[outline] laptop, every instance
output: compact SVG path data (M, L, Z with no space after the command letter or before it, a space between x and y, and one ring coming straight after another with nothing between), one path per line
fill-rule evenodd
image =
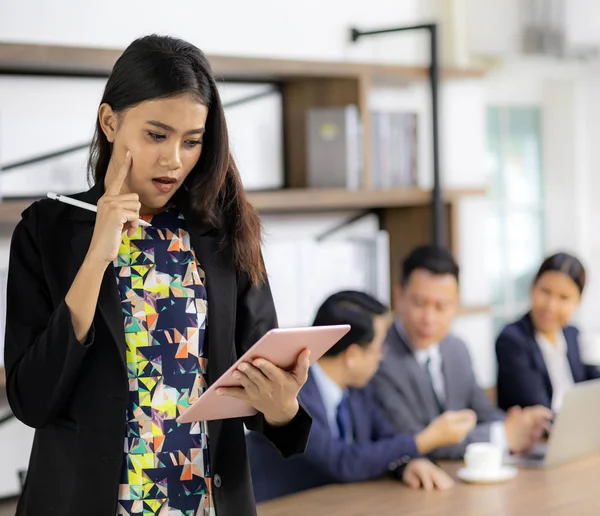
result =
M512 456L506 459L504 463L524 467L549 467L572 461L585 456L600 453L600 380L592 380L576 384L565 394L560 412L555 417L547 444L538 444L528 455L518 456Z

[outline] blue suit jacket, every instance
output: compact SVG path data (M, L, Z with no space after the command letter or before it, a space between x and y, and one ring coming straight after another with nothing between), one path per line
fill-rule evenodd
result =
M497 386L498 404L504 411L515 405L523 407L537 405L543 405L551 409L553 391L551 382L542 353L535 338L535 332L529 313L519 320L505 327L496 340L496 353L498 364ZM567 356L575 383L593 379L600 378L600 370L596 367L583 364L579 349L579 331L574 326L568 326L563 329L567 346Z
M304 455L284 459L271 443L258 433L250 432L247 439L255 497L258 502L327 484L365 481L377 478L391 471L400 471L403 465L419 455L412 435L399 435L388 420L376 401L371 387L350 390L348 398L354 433L354 441L350 444L333 437L327 419L321 395L313 376L309 374L308 380L300 393L300 401L314 419Z

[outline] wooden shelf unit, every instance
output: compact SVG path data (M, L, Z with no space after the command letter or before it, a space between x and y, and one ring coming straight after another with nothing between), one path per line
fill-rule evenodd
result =
M352 210L398 208L427 205L431 200L431 191L417 188L399 188L386 190L370 189L364 189L352 191L340 189L292 188L277 191L257 192L249 192L248 197L258 211L264 213L289 212L308 212L342 210ZM448 190L444 196L446 202L454 202L464 195L484 195L486 191L477 189L469 190Z
M275 81L284 81L301 78L355 78L361 76L368 76L383 83L405 83L409 81L426 79L428 71L427 67L349 61L303 60L280 59L264 57L212 55L207 56L216 74L224 80ZM0 73L28 73L34 68L38 73L86 76L108 76L115 62L124 49L31 44L0 42ZM441 71L442 78L470 78L483 76L485 71L481 69L463 68L446 68Z
M306 188L306 154L305 115L308 108L324 106L336 107L353 104L358 106L363 125L364 143L363 147L364 163L363 188L369 188L371 184L371 129L368 96L370 87L378 85L403 85L415 81L426 81L428 73L428 67L343 61L315 61L215 55L207 55L217 76L226 81L249 81L280 82L282 87L285 155L286 186L292 188ZM29 73L84 76L108 76L122 50L98 48L10 43L0 43L0 73ZM454 79L483 77L484 71L480 69L446 68L441 71L442 78Z
M207 55L215 72L221 80L277 82L281 85L284 135L284 164L286 189L268 192L251 192L248 197L261 213L296 213L341 210L377 210L380 215L381 227L390 233L391 281L397 282L397 270L401 259L413 247L430 241L432 221L431 192L415 188L380 190L371 189L371 132L369 94L371 88L380 85L394 85L401 86L414 81L426 82L428 71L427 67L350 62L291 60L251 57ZM307 188L305 119L307 110L318 106L338 107L354 103L358 108L363 126L364 143L363 152L364 159L362 183L360 191ZM123 50L112 49L9 43L0 43L0 73L105 77ZM465 195L485 195L483 190L451 190L444 193L444 200L449 246L457 255L458 225L458 200ZM5 201L0 204L0 222L17 223L22 211L30 201ZM455 80L479 78L485 76L482 69L441 69L441 80Z
M387 209L401 209L419 207L427 207L431 199L431 191L415 188L384 190L363 190L351 191L340 189L293 188L280 190L247 192L248 198L260 214L295 213L322 212L348 210ZM9 199L0 202L0 223L16 223L20 220L21 212L38 198L24 199ZM458 201L461 197L469 195L485 195L485 189L463 189L461 190L449 190L444 193L444 199L448 206Z

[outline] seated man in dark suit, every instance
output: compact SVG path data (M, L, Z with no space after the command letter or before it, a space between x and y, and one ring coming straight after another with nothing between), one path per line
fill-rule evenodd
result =
M467 445L472 442L494 442L506 450L517 453L523 452L530 448L548 426L548 422L552 415L545 407L513 408L506 414L495 407L477 383L467 348L463 341L449 333L450 327L458 306L458 286L459 268L451 254L447 250L431 246L423 246L411 252L402 265L401 284L396 287L395 302L397 318L389 330L386 341L386 356L374 381L377 396L397 431L417 433L445 411L469 409L476 413L477 425L462 442L432 451L429 456L436 459L457 459L463 456Z
M313 423L306 451L302 456L286 459L282 458L274 447L259 434L250 432L247 438L255 495L258 502L307 489L334 483L345 483L372 480L387 474L395 475L414 488L448 488L454 483L443 471L421 456L436 447L462 441L476 422L470 413L440 417L417 435L397 433L374 399L372 388L366 386L377 370L382 356L382 346L389 323L388 309L369 295L360 292L348 291L335 294L327 299L318 311L313 325L351 324L351 331L310 369L308 380L300 393L300 401L313 417Z

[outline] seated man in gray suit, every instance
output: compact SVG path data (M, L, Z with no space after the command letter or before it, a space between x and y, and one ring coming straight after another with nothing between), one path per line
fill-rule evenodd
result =
M390 419L401 433L418 433L443 412L469 409L477 415L477 424L462 443L437 449L428 455L435 459L457 459L463 456L466 446L472 442L493 442L514 453L520 453L529 449L542 434L552 416L550 411L540 406L523 409L515 407L506 413L496 408L476 382L469 354L463 341L448 333L458 306L458 286L459 268L449 251L432 246L423 246L414 250L403 262L401 284L396 286L395 293L396 320L389 330L386 340L386 356L374 381L377 397Z

